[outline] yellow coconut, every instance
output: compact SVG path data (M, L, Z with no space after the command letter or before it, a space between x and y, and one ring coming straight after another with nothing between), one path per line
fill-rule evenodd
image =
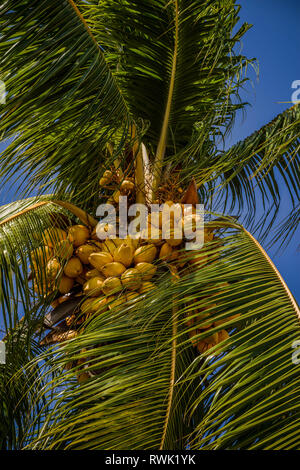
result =
M52 227L48 229L47 229L43 232L42 239L44 245L47 245L53 248L57 243L67 238L67 233L63 230L58 228Z
M170 259L172 255L173 249L168 243L164 243L160 249L159 258L163 260L168 260Z
M72 278L76 278L82 274L83 272L83 266L80 260L76 257L71 257L73 258L70 258L66 265L64 269L64 274L69 277Z
M83 289L84 294L90 297L96 297L102 294L102 290L103 280L101 277L95 277L90 279L84 284Z
M112 180L113 176L113 172L110 170L106 170L103 175L103 177L105 177L107 179Z
M215 333L211 335L204 338L203 341L209 344L217 344L218 342L218 333Z
M88 312L92 311L92 306L95 300L93 299L95 298L89 298L82 302L80 307L82 312L84 313L88 313Z
M76 249L76 255L80 260L83 264L89 264L89 257L94 253L98 251L98 250L95 246L88 244L83 244Z
M142 278L141 274L137 269L131 268L132 269L128 269L122 274L121 279L122 283L124 287L129 289L130 290L137 290L141 287Z
M73 246L71 242L67 239L65 240L63 240L57 244L54 248L54 255L59 258L66 260L70 258L72 256L73 252Z
M81 305L81 311L86 314L93 313L99 313L104 311L107 310L107 301L106 297L101 296L97 298L89 298L84 301Z
M90 233L89 229L86 226L82 225L73 225L75 226L71 226L68 230L68 239L69 239L71 243L73 243L74 247L78 247L78 246L82 245L89 239Z
M111 183L113 178L113 174L112 171L108 170L106 170L100 180L99 183L100 186L107 186Z
M107 252L100 252L98 253L93 253L89 256L88 261L93 267L100 271L102 270L102 267L109 263L113 263L113 258L111 254Z
M133 260L133 250L131 244L123 243L115 250L113 255L114 261L122 263L125 267L129 267L131 264Z
M68 277L63 275L60 280L58 287L58 289L61 294L65 294L69 293L72 288L74 284L74 279Z
M114 252L117 248L119 246L115 239L106 239L102 244L102 251L109 253L113 256Z
M155 258L157 253L157 251L156 247L152 244L148 244L137 248L137 249L134 253L134 263L137 264L143 262L151 263Z
M143 280L145 281L149 281L155 274L157 270L157 267L150 263L142 262L137 264L136 263L135 269L137 269L141 274Z
M133 191L135 187L135 185L132 181L125 179L122 183L120 187L120 191L125 193Z
M122 291L122 284L119 278L115 277L110 277L106 279L105 279L102 286L102 290L105 295L111 295L111 294L119 292L121 289Z
M56 258L52 258L54 259L49 260L46 267L46 273L48 278L51 279L55 279L58 274L59 273L61 268L61 264L59 262Z
M142 283L140 288L139 291L140 294L144 294L150 291L156 287L154 283L147 281Z
M105 264L102 268L101 270L105 277L120 277L126 269L124 265L118 262L110 262L112 263Z
M101 275L100 271L95 268L94 269L88 270L85 274L85 276L87 280L92 278L95 277L101 277Z
M223 330L219 331L218 334L218 343L227 339L230 337L228 333L224 328Z
M99 186L100 186L104 187L109 185L109 183L108 179L107 179L103 177L101 178L100 178L99 182Z

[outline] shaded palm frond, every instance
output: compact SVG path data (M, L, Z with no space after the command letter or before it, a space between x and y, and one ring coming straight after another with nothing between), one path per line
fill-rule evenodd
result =
M105 60L102 48L96 42L72 0L54 1L50 5L48 1L25 2L21 1L6 1L1 7L1 26L0 67L8 93L6 106L1 109L1 123L0 130L2 139L13 139L2 155L0 162L0 173L3 181L10 179L21 182L27 193L33 188L40 191L50 187L64 192L68 190L83 191L82 202L89 197L83 189L88 186L90 197L95 191L95 185L109 158L104 151L105 145L118 130L120 142L126 137L131 119L125 100Z
M248 62L245 57L233 53L234 47L250 26L245 23L233 37L232 30L238 20L238 10L232 1L212 2L179 0L169 2L162 0L148 1L104 0L92 5L88 2L81 2L80 7L98 42L105 45L105 55L126 96L132 113L150 123L149 127L144 137L146 145L151 149L151 157L159 160L159 166L166 151L166 160L174 166L179 163L184 169L183 159L194 158L199 160L206 151L202 148L206 140L221 136L232 122L236 110L244 105L238 101L234 104L233 96L238 96L239 85L244 81L243 71ZM187 145L189 150L182 154Z

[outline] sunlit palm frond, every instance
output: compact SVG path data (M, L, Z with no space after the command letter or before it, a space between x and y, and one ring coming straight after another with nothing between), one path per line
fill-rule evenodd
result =
M92 318L84 327L81 334L63 347L39 358L44 362L44 372L40 378L49 384L35 400L36 405L43 396L46 404L37 417L42 420L39 426L35 420L27 437L29 447L37 449L185 449L188 443L192 449L236 449L259 448L284 448L292 443L294 448L300 448L300 442L291 426L299 422L298 394L300 382L297 364L292 362L293 342L300 338L299 308L270 260L255 239L241 227L225 219L220 225L227 228L221 244L212 241L208 252L215 260L175 279L159 267L158 288L148 294L144 302L124 304ZM197 356L191 345L191 332L193 342L197 343L224 329L231 335L222 342ZM88 380L78 384L76 376L86 373ZM73 361L73 369L64 370L65 365ZM213 329L204 329L208 323L213 324ZM56 376L51 383L46 378ZM63 385L63 394L57 394Z

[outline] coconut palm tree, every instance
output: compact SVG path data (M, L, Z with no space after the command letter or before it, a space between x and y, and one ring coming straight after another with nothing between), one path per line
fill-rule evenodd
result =
M272 243L287 242L299 223L299 145L300 111L295 105L249 137L225 151L223 144L238 111L246 108L239 95L248 67L256 64L239 53L237 45L250 26L238 26L239 8L234 0L92 0L88 1L62 0L5 0L0 7L1 40L0 47L0 71L8 93L5 105L1 105L1 138L8 143L0 159L0 172L3 184L12 184L22 199L0 208L1 326L6 347L6 363L0 366L0 437L2 449L185 449L188 444L193 449L300 449L300 376L297 361L291 359L300 332L300 311L284 280L260 244L272 230ZM145 203L170 200L205 204L207 223L215 233L206 246L206 260L183 272L174 270L169 262L160 263L155 280L156 286L134 305L127 300L85 321L79 334L67 337L65 318L74 314L81 298L75 289L67 301L52 309L58 293L42 281L36 293L31 283L45 275L44 255L33 259L32 250L41 245L46 228L80 224L93 229L97 206L117 192L98 184L107 169L123 178L135 176L135 201ZM284 221L277 221L283 193L290 197L291 210ZM208 337L218 337L221 341L209 343ZM54 342L63 333L63 344Z

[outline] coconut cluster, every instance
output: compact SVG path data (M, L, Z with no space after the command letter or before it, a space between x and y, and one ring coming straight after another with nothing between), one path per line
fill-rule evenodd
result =
M80 298L80 310L65 319L65 324L69 328L68 337L76 336L76 331L86 319L129 301L138 301L145 294L155 288L155 283L157 268L160 262L172 264L179 276L183 276L185 272L198 269L211 260L212 256L205 245L200 250L185 252L184 224L195 224L197 215L192 212L179 220L183 224L182 237L178 237L178 232L175 233L175 227L179 225L175 213L171 213L169 228L163 237L163 210L153 218L150 213L147 222L147 230L143 230L138 236L122 239L117 237L109 238L110 228L108 224L92 229L83 225L74 225L65 230L58 228L51 228L44 231L42 238L42 245L31 253L33 269L35 273L34 286L37 293L47 287L49 291L57 289L58 295L52 304L53 309L69 298L70 294ZM192 343L202 353L228 337L228 332L224 330L206 337L203 341L192 339L195 335L220 325L220 322L211 323L208 318L214 313L212 305L205 310L197 311L197 316L188 323ZM204 234L204 243L210 242L216 239L213 230L205 229ZM173 205L173 201L166 201L166 205ZM184 209L182 205L180 214L183 214ZM42 273L46 272L46 278ZM61 340L65 340L64 334Z
M108 196L107 203L114 204L118 204L120 196L129 196L134 199L135 188L134 177L130 176L123 177L119 170L113 169L115 170L106 170L103 174L99 181L100 188L105 190L105 194L111 190L112 192L110 196Z

